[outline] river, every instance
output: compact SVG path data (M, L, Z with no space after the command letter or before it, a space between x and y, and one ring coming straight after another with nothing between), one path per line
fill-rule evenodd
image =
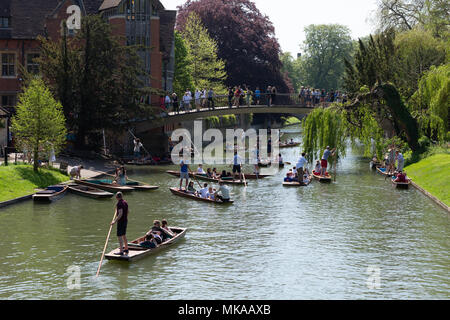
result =
M286 188L281 185L286 168L275 172L274 176L257 181L250 181L248 187L231 187L235 203L231 206L217 206L173 196L167 188L178 185L178 180L164 173L175 166L143 168L134 168L129 177L161 186L157 191L126 194L130 209L127 235L130 241L146 232L154 219L166 218L170 225L189 228L184 240L158 254L129 264L105 261L98 279L95 275L113 212L114 200L97 201L71 194L49 205L37 204L29 201L0 210L0 299L295 299L450 299L449 217L445 211L415 189L396 190L382 177L369 169L368 160L349 150L347 157L338 165L336 182L331 184L314 183L305 188ZM67 285L73 270L80 270L80 288L70 289ZM285 161L295 162L301 151L297 148L282 150ZM118 247L114 227L108 250ZM300 139L300 135L294 127L284 138Z

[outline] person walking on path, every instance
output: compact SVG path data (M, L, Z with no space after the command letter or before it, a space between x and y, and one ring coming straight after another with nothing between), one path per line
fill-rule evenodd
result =
M128 248L128 244L127 240L126 233L128 218L128 206L127 202L123 199L123 195L120 191L116 195L117 202L116 207L116 214L115 219L111 222L111 226L117 223L117 235L119 243L119 248L120 252L114 254L119 255L128 255L129 251Z
M175 113L179 113L179 105L178 98L175 92L172 95L173 110Z
M214 92L212 88L210 88L208 92L208 109L212 108L214 111L215 106L214 105Z
M335 155L336 148L335 148L332 150L331 151L329 146L327 146L322 157L321 162L321 175L322 177L325 176L327 170L328 164L328 159L330 155L333 156Z

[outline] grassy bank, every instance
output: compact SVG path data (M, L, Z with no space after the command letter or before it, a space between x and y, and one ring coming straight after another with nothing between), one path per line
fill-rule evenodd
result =
M450 174L450 156L449 152L444 154L436 154L421 160L404 168L410 178L421 187L433 195L447 205L450 206L450 186L449 182Z
M55 169L47 169L41 168L36 174L33 170L33 167L29 165L11 165L7 166L0 166L0 202L9 200L34 193L36 188L45 188L51 185L60 183L69 180L69 177Z
M283 126L288 126L300 124L301 122L298 118L294 117L281 117L281 118L283 122Z

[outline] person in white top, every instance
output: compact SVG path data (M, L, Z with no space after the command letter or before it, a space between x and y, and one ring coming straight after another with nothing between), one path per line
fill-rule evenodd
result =
M190 96L188 92L187 91L183 97L183 107L184 111L188 111L192 108L190 108L190 104L192 99L191 94Z
M198 111L200 108L200 104L201 92L197 89L196 88L195 95L195 105Z
M203 188L198 191L199 196L203 198L208 198L208 184L206 183L205 182Z
M208 199L215 200L215 190L210 186L208 190L207 197Z
M307 166L307 161L305 157L306 155L306 153L302 153L302 154L298 161L296 165L298 177L299 177L299 182L301 178L302 180L303 174L304 176L303 169L306 164Z
M214 195L215 195L215 199L216 201L220 200L224 202L229 202L230 200L230 194L229 190L224 184L221 180L219 183L219 190L216 191ZM219 196L219 191L222 194L220 195Z
M70 177L72 180L75 176L76 179L81 179L81 169L83 169L83 166L81 165L77 166L76 166L72 168L71 167L70 173Z
M134 154L135 160L137 160L141 158L141 151L140 151L143 146L143 144L141 143L139 138L138 138L134 140L133 139L134 145Z
M197 173L202 174L206 174L202 166L202 164L199 164L198 166Z

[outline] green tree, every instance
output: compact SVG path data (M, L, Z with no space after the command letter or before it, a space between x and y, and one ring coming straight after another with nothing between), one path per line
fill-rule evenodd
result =
M302 69L303 67L303 61L301 56L296 58L292 57L291 52L281 53L280 59L282 63L282 67L281 72L287 74L292 83L294 89L297 93L302 85L307 84L304 77L304 73Z
M344 59L350 60L353 47L350 31L346 26L335 24L327 25L310 25L305 28L306 38L303 45L305 53L304 68L305 76L307 84L316 88L329 90L341 88L341 77L345 68Z
M26 149L33 152L34 166L34 171L38 171L39 152L44 152L48 153L52 150L57 154L65 142L67 131L65 125L65 118L62 109L62 105L54 99L53 95L41 79L33 79L24 91L19 97L19 102L16 108L16 114L12 120L12 130L16 137L19 145L22 149Z
M431 66L438 66L444 63L446 54L445 49L441 40L434 38L431 32L417 28L404 32L398 34L395 39L396 51L398 58L398 68L396 72L396 77L395 82L404 98L408 100L417 89L418 82L425 72L429 70Z
M444 141L449 130L448 125L450 102L450 63L439 67L433 67L419 80L419 87L417 91L413 96L410 103L410 107L418 120L423 134L430 138L440 141Z
M182 96L187 88L192 88L194 87L191 73L191 69L189 53L184 40L179 32L175 30L175 66L174 81L173 85L174 89L178 96Z
M217 57L218 48L217 44L209 35L207 30L203 25L198 15L194 13L191 13L188 18L182 34L188 49L191 70L194 86L199 89L212 87L216 93L225 93L226 90L222 82L226 79L225 63Z
M137 50L144 49L136 46L126 46L122 44L125 40L114 36L110 25L98 16L88 16L83 19L81 28L74 38L64 36L58 44L49 40L41 38L42 55L39 60L43 77L62 103L69 126L76 134L78 148L86 147L86 138L92 137L87 144L91 146L98 146L102 143L97 137L99 129L117 129L127 125L127 121L134 118L151 114L149 106L144 103L147 96L157 91L146 86L148 76L145 72Z

